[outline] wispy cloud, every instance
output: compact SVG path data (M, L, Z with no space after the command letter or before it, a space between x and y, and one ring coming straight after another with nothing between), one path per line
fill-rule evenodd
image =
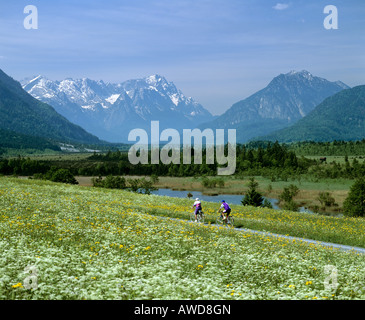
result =
M283 3L277 3L273 8L273 9L278 10L284 10L288 8L289 6L289 4Z

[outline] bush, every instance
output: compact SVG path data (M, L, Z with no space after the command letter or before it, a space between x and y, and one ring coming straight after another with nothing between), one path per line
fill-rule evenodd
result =
M334 207L339 205L335 202L335 200L331 195L329 192L320 192L318 197L317 200L321 203L323 211L324 209L325 211L326 207Z
M47 175L45 176L48 176L49 180L53 181L54 182L58 182L70 184L78 184L78 182L73 175L68 169L58 169L54 171L53 170L49 176L47 172Z
M151 194L152 191L157 190L157 188L153 186L153 180L147 180L144 178L140 178L142 179L128 179L127 181L129 185L128 187L131 191L141 193L147 194Z
M125 189L126 187L126 182L125 178L119 176L115 176L109 175L103 181L102 177L94 178L92 178L92 182L94 187L100 187L114 189Z
M283 192L279 195L279 199L285 202L289 202L292 201L293 197L295 197L299 192L299 188L296 186L291 184L289 187L285 187L283 190Z
M272 209L273 207L269 200L265 199L264 200L262 206L263 207Z
M365 179L363 178L359 178L350 189L350 191L347 198L345 199L343 207L344 209L344 213L346 216L355 217L364 217L365 213Z
M293 211L298 211L299 206L293 199L299 192L299 188L296 186L292 184L288 186L290 187L286 187L282 190L284 191L279 195L279 199L280 201L284 201L283 209Z
M295 201L291 200L289 201L284 203L283 208L284 210L295 211L295 212L298 211L299 206Z
M210 179L206 177L205 176L202 180L202 183L203 187L208 188L215 188L217 185L220 188L224 187L225 183L223 179L221 178L214 178Z

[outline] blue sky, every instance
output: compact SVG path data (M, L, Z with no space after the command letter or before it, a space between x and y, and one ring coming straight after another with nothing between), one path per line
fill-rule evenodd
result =
M0 2L0 69L18 80L31 76L41 74L53 80L59 80L69 77L119 82L158 73L171 81L188 96L192 96L214 114L221 114L234 103L245 98L266 86L274 76L294 70L308 70L313 74L333 81L340 80L351 86L365 84L365 0L293 0L289 1L253 0L136 0L130 1L118 0L15 0ZM326 5L336 5L339 15L339 30L327 30L322 26L326 15L322 11ZM26 30L23 25L25 5L34 4L38 9L38 30Z

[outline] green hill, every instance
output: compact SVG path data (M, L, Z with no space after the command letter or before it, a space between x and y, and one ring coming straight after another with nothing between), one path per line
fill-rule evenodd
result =
M10 77L0 70L0 128L3 129L23 134L66 142L93 143L101 143L98 138L90 134L80 127L70 122L65 118L59 114L50 106L37 100L30 95L21 87L20 83Z
M316 107L313 111L293 125L287 128L279 130L269 135L258 138L258 140L267 140L283 142L308 141L316 141L321 142L339 140L343 141L360 140L365 139L365 85L344 90L328 98Z

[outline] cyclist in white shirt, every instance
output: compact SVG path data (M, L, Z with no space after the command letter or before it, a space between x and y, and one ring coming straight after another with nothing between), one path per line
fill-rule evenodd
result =
M196 197L196 200L193 205L193 209L195 206L195 213L194 211L195 217L195 222L197 222L197 215L200 210L202 210L201 202L198 197L197 199Z

